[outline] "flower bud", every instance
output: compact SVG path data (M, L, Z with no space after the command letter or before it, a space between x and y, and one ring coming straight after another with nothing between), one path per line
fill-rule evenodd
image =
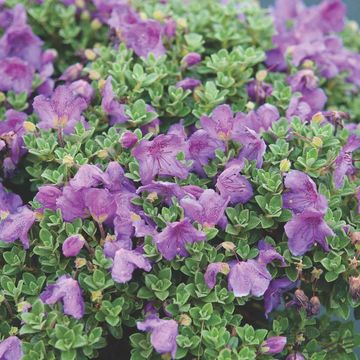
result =
M9 333L10 336L14 336L17 335L19 330L18 327L11 327Z
M176 32L177 24L175 20L173 19L167 19L164 25L163 32L165 36L169 39L171 39L176 36Z
M184 56L182 60L181 61L182 64L187 67L191 67L197 64L201 61L201 55L195 52L191 52Z
M179 324L185 326L190 326L192 322L192 319L186 314L182 314L180 315Z
M323 142L321 138L319 137L314 137L312 140L312 144L317 148L322 148L323 144Z
M121 137L120 142L123 148L128 149L132 148L137 142L138 141L138 137L133 133L129 131L127 131L123 133Z
M94 19L93 21L92 19L91 26L90 24L92 30L96 31L100 29L102 25L100 21L98 19Z
M355 301L360 300L360 276L354 277L356 276L351 276L349 279L349 292L351 296Z
M314 315L318 315L320 311L321 304L319 298L317 296L313 296L310 300L311 308L311 314Z
M249 101L246 105L246 109L249 111L254 110L255 106L254 102Z
M2 92L0 92L0 103L4 102L6 98L5 94Z
M97 153L97 155L100 159L104 159L107 158L109 154L107 150L108 149L101 149L103 150L99 150Z
M34 125L33 123L29 121L25 121L23 124L23 126L27 133L28 132L34 132L36 129L35 123Z
M305 360L304 356L301 353L297 352L296 352L291 354L286 357L286 360Z
M76 258L75 261L75 267L78 269L86 265L87 262L85 258Z
M103 297L102 292L99 290L95 291L92 291L91 294L91 301L94 302L101 302L101 301Z
M360 244L360 232L352 232L350 235L350 237L351 241L354 246L359 246Z
M268 72L265 70L261 70L257 72L256 75L256 80L260 82L262 82L266 79Z
M62 246L62 251L64 256L69 257L73 256L77 256L85 244L85 240L82 235L78 234L79 235L73 235L67 238L64 242Z
M86 49L84 53L85 56L87 60L92 61L94 61L96 58L96 54L93 50L89 49Z
M180 27L184 29L188 27L188 24L186 19L184 18L179 18L178 20L177 18L177 23L179 26Z
M153 18L158 21L163 21L165 19L165 15L164 12L163 12L160 10L155 10L153 13Z
M83 0L75 0L75 3L76 7L81 9L85 8L85 1Z
M314 62L311 60L308 59L303 62L303 67L306 69L313 69L314 67Z
M221 245L224 249L230 251L234 251L236 248L235 244L229 241L224 241L226 242L222 242Z
M89 78L92 80L99 80L101 77L100 73L98 71L94 70L90 70L89 73Z
M280 171L283 172L288 172L290 170L291 166L291 162L287 159L283 159L280 163Z
M69 155L65 155L62 161L63 164L69 167L72 167L74 164L75 163L73 157Z
M260 348L261 353L269 355L272 355L277 354L282 352L287 342L287 338L283 336L274 336L269 338L263 342Z
M317 113L312 116L312 117L311 121L315 123L320 123L324 121L325 119L324 115L320 112Z
M158 199L158 196L156 192L152 192L148 194L146 198L148 200L152 203Z
M85 10L81 12L81 19L84 20L89 20L91 17L90 12L87 10Z

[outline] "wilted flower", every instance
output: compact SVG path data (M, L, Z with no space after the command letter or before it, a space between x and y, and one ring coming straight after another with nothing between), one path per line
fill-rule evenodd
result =
M334 233L324 220L324 213L313 208L306 208L303 212L293 216L293 217L285 226L285 232L288 237L288 245L289 249L293 255L298 256L302 255L309 251L314 244L318 243L325 251L329 251L329 247L325 237L330 236L334 236Z
M185 247L187 243L192 243L200 241L204 241L206 239L206 235L202 232L194 228L189 219L185 218L184 220L177 222L169 223L164 230L160 233L154 236L154 241L159 251L163 256L166 260L172 260L177 255L183 256L187 256L188 253Z
M85 244L85 240L82 235L72 235L65 240L62 246L62 251L64 255L64 256L68 257L73 256L77 256Z
M325 196L318 193L317 190L316 185L312 179L306 174L297 170L293 170L287 174L285 178L285 186L287 190L283 195L283 207L291 210L295 212L295 213L299 213L308 208L311 207L324 213L326 212L328 207L327 200Z
M273 336L264 341L261 345L260 351L264 354L270 355L274 355L282 352L287 342L287 338L283 336Z
M352 298L356 301L358 301L360 298L360 276L354 277L356 276L353 276L349 277L349 291Z
M11 336L0 342L0 359L7 360L21 360L23 357L22 345L21 341L18 337L14 336Z
M111 272L112 277L116 282L121 283L125 283L131 280L133 272L138 268L142 269L148 272L151 270L151 265L149 261L143 254L134 250L128 250L121 248L115 252L115 255L113 260L113 264Z
M43 95L36 96L33 103L34 110L40 118L39 127L45 129L63 129L65 134L69 134L73 132L75 127L78 122L84 122L84 119L80 113L88 107L87 103L83 97L76 94L66 85L60 85L55 90L51 98L47 98Z
M140 141L132 151L133 156L139 161L141 180L143 184L148 184L156 175L169 176L176 176L184 180L188 175L189 169L177 159L177 154L182 151L187 157L188 153L188 146L182 138L176 135L162 135L157 136L153 141L144 140Z
M48 285L45 290L40 296L40 298L45 304L52 305L59 301L63 302L63 309L65 314L74 317L75 319L79 319L83 317L85 309L85 306L80 287L77 281L66 275L64 275L57 280L55 284Z
M137 327L139 330L146 331L151 333L150 341L156 351L161 354L171 354L172 359L175 359L177 348L176 338L178 334L178 325L176 321L172 320L166 320L160 319L155 315L150 315L142 322L137 322Z

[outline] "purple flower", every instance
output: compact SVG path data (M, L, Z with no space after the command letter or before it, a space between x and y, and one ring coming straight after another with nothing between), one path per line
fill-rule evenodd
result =
M184 220L178 222L174 222L167 225L165 229L160 233L154 236L154 240L160 253L162 254L164 258L168 260L172 260L176 255L187 256L188 254L185 245L188 243L192 243L205 240L206 236L203 232L196 230L191 223L189 219L185 218Z
M63 189L62 194L56 201L57 208L61 210L62 216L64 221L71 222L78 218L86 218L88 215L84 201L83 190L77 190L70 186L65 186Z
M61 76L60 76L59 80L62 80L67 82L71 82L79 79L83 70L83 65L80 63L76 63L72 65L71 65L67 68L65 70Z
M344 181L344 177L347 175L352 175L356 172L356 168L352 165L352 153L360 148L360 138L353 133L348 139L347 143L344 145L335 161L334 182L337 189L342 188Z
M84 198L85 204L94 220L98 223L102 223L108 220L108 219L112 219L115 214L116 209L116 205L114 197L107 189L96 189L86 189L84 193Z
M308 208L312 207L321 212L325 213L328 207L327 200L325 196L318 193L317 190L316 185L312 179L306 174L297 170L293 170L287 174L285 178L285 186L287 190L283 195L283 207L291 210L295 213L299 213Z
M163 28L163 35L170 40L174 38L176 36L177 24L175 20L171 18L165 21Z
M19 93L23 92L30 93L32 88L32 84L34 76L35 70L33 66L22 60L18 58L11 57L0 60L0 72L2 75L0 78L0 91L14 91L15 93Z
M114 29L117 30L123 30L129 28L131 25L136 24L141 20L139 15L128 5L126 4L118 3L112 10L110 19L108 21L109 26Z
M55 284L48 285L45 290L45 291L41 293L40 298L44 303L48 305L52 305L61 300L63 304L63 310L66 315L70 315L76 319L80 319L83 317L85 310L85 306L83 298L81 289L77 281L73 279L67 275L63 275L57 280Z
M30 245L28 235L30 229L35 221L35 213L29 210L27 206L22 206L17 208L15 212L8 214L4 219L0 220L0 240L8 243L12 243L19 239L25 249L28 249Z
M38 193L36 194L35 199L36 200L41 204L43 208L48 209L55 211L57 207L56 202L58 198L62 195L62 191L58 188L56 186L50 185L43 185L38 189Z
M0 182L0 220L5 218L9 213L13 213L14 212L21 206L22 206L22 201L20 197L16 194L9 192L8 193Z
M188 77L176 83L176 87L179 88L181 87L182 89L187 90L192 90L201 85L201 81L197 79Z
M286 116L289 121L295 116L299 117L301 121L305 121L309 119L312 112L311 108L309 104L303 101L301 101L301 97L294 95L291 99L288 108L286 112Z
M150 341L152 345L157 352L161 354L166 354L170 352L172 359L175 359L177 348L176 338L178 334L178 325L176 321L172 320L167 320L159 319L156 315L151 315L145 319L145 321L137 323L137 328L142 331L146 331L151 333Z
M264 295L269 286L270 282L272 279L270 272L267 270L266 265L274 260L279 260L284 267L285 263L283 257L278 253L275 250L272 246L262 241L259 244L259 255L255 260L251 259L243 262L239 262L230 264L230 272L228 278L228 286L230 291L233 291L236 297L242 297L250 295L258 297Z
M282 352L287 342L287 338L283 336L273 336L264 341L261 346L261 353L268 355L274 355Z
M158 181L157 182L153 181L153 182L144 186L139 187L137 191L137 193L141 193L145 191L149 193L155 193L158 195L163 197L165 203L169 205L171 205L172 201L172 198L175 197L179 199L183 198L187 193L182 187L175 183Z
M235 136L235 140L239 141L243 146L238 156L238 160L242 160L246 159L249 161L255 160L257 168L261 168L263 163L263 157L266 150L266 146L265 142L261 139L259 135L252 130L248 128L244 128L238 132Z
M41 58L42 49L41 48L43 43L31 30L30 26L23 24L14 24L8 28L0 40L0 59L9 58L18 58L26 62L30 65L37 69L39 69L42 63Z
M234 164L225 169L218 177L216 184L217 189L219 190L222 197L225 198L230 197L230 203L234 204L241 203L243 204L249 201L253 195L252 187L250 183L244 176L240 175L243 165L238 164Z
M182 151L188 157L188 146L181 137L174 135L166 135L162 134L155 137L153 141L144 140L140 141L136 147L132 151L132 155L137 159L139 163L141 180L143 184L148 184L156 175L169 176L175 176L184 179L188 176L189 169L181 162L177 158L177 154Z
M307 70L302 70L297 73L289 78L289 83L291 87L293 92L299 92L303 95L300 100L306 102L310 106L312 115L319 111L323 110L327 100L327 97L322 89L318 88L318 79L315 75L313 71L306 69Z
M63 129L65 134L69 134L73 132L75 127L78 122L83 122L84 120L81 114L88 106L84 98L76 94L66 85L60 85L55 90L50 99L42 95L35 97L33 104L34 109L40 118L39 127L45 129Z
M240 120L241 125L253 130L257 133L259 133L262 131L267 131L272 125L275 122L280 118L279 112L275 106L269 104L265 104L261 106L255 111L251 111L248 115L238 113L236 117Z
M20 159L26 152L23 141L23 136L25 133L24 123L27 117L28 116L24 113L12 110L8 110L5 114L5 120L0 122L0 139L3 139L7 147L10 151L10 158L8 158L8 166L15 167L19 163ZM4 170L6 167L6 158L3 163Z
M220 105L214 109L210 117L206 116L202 116L200 119L201 126L210 136L216 139L219 139L223 141L227 141L231 139L233 130L236 120L234 119L234 115L229 105Z
M21 360L23 357L22 345L21 341L18 337L14 336L11 336L0 342L0 359L7 360Z
M215 288L217 274L220 273L227 275L229 273L230 269L229 265L227 263L219 262L215 262L217 263L213 263L209 264L206 270L204 277L205 282L207 286L211 289Z
M68 88L76 95L78 95L85 99L88 105L89 104L90 104L95 93L93 88L87 81L83 80L80 79L71 83Z
M116 282L121 283L125 283L131 280L134 271L138 268L142 269L148 272L151 270L151 265L144 255L139 252L132 250L128 250L121 248L115 252L115 255L111 272L112 277Z
M81 166L75 175L70 181L71 187L75 190L80 190L86 188L96 187L100 185L106 181L106 175L102 172L100 168L95 165L86 164Z
M187 67L191 67L201 62L201 56L199 53L191 52L184 56L182 60L181 59L182 64L183 64Z
M123 133L121 137L120 142L123 148L128 149L132 148L138 141L138 137L132 132L131 131L127 131Z
M267 97L271 96L273 89L271 85L261 81L261 82L257 80L253 80L247 84L247 90L250 100L259 104L263 104L266 100Z
M85 244L85 240L82 235L78 234L80 235L73 235L67 238L64 242L62 246L62 251L64 256L66 257L77 256Z
M286 360L305 360L305 358L301 353L297 352L291 354L286 357Z
M229 202L230 197L224 198L211 189L206 189L200 196L198 200L191 197L186 197L180 200L180 204L184 209L186 217L187 216L191 219L200 223L205 227L212 227L219 223L223 216L224 216L224 212Z
M205 175L203 168L203 166L208 164L208 161L215 158L215 151L220 150L225 151L225 147L223 142L215 138L211 138L205 130L200 129L194 132L190 137L188 142L189 144L189 150L190 156L193 160L193 167L194 171L200 175Z
M112 78L113 77L109 76L106 81L105 85L102 92L102 100L101 105L103 110L106 114L110 116L110 125L119 124L128 121L128 117L125 113L125 105L118 102L115 97L112 86Z
M166 54L166 50L163 45L161 37L162 29L160 23L154 20L147 20L138 22L124 29L123 36L126 44L129 48L133 49L136 55L142 57L147 58L150 53L151 53L157 58Z
M281 302L281 298L283 294L294 287L295 283L291 281L286 277L281 278L277 279L271 281L269 286L264 295L265 316L268 317L269 312L270 313L279 306Z
M324 213L313 208L307 208L302 212L294 216L285 226L285 232L288 238L288 246L291 253L296 256L302 255L309 251L313 245L313 244L318 243L325 251L329 251L329 247L326 241L326 237L335 235L331 229L324 220Z

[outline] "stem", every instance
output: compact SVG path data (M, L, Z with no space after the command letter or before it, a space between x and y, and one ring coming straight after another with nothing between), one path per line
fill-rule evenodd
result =
M105 240L106 236L106 234L102 223L98 223L98 225L101 237L101 240Z
M58 129L57 135L58 133L58 140L61 147L64 147L65 143L64 144L63 134L63 130L60 126Z
M5 297L4 298L4 303L11 317L15 316L14 315L14 314L9 303Z

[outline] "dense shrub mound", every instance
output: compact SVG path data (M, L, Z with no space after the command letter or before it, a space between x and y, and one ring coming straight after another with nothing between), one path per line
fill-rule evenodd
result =
M308 9L300 0L277 0L274 9L263 9L253 0L132 0L25 0L0 0L0 286L0 360L82 360L99 358L110 341L119 359L238 359L337 360L356 359L354 349L360 342L354 328L360 296L359 258L360 238L359 122L360 118L360 33L356 24L345 20L346 8L340 0L327 0ZM131 345L131 354L117 349L118 343Z

